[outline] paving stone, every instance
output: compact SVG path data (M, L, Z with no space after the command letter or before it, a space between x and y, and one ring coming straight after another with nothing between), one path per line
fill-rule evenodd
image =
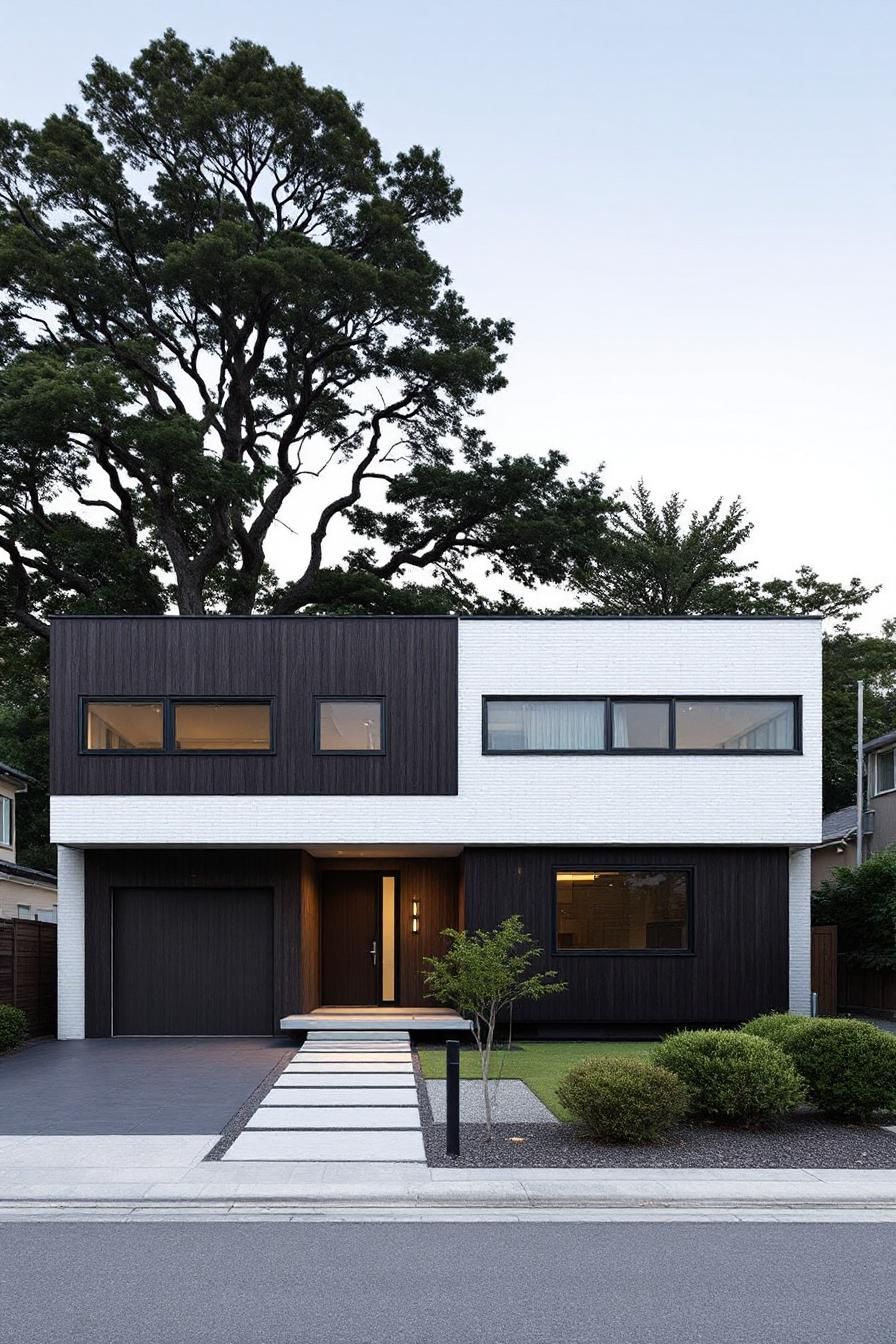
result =
M362 1106L390 1106L417 1107L416 1089L411 1087L375 1088L371 1087L355 1088L330 1087L326 1088L292 1088L279 1086L271 1090L261 1102L262 1107L290 1107L339 1106L353 1107Z
M259 1108L247 1123L246 1130L263 1129L366 1130L382 1130L399 1129L420 1131L419 1113L415 1107L362 1107L334 1106L330 1107L275 1107Z
M292 1132L243 1130L221 1161L251 1161L388 1162L426 1163L422 1134L414 1131L322 1131Z
M382 1073L409 1073L413 1070L410 1061L406 1062L352 1061L346 1062L326 1061L304 1061L300 1058L287 1066L286 1073L307 1072L323 1073L328 1072L351 1073L373 1072Z
M307 1052L303 1049L295 1058L293 1062L297 1064L342 1062L348 1064L378 1062L391 1064L400 1063L411 1064L411 1056L409 1050L400 1053L376 1052L357 1052L333 1051Z
M308 1030L307 1041L409 1041L409 1034L405 1031L374 1030L362 1032L347 1030L330 1030L312 1031Z
M412 1089L416 1096L416 1085L413 1072L397 1073L351 1073L336 1071L327 1073L297 1071L282 1073L273 1088L339 1088L396 1087Z

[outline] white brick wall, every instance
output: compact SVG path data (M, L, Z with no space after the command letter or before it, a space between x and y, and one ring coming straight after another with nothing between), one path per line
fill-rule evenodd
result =
M790 1012L807 1015L811 1010L811 851L806 848L791 852L789 868L789 970Z
M84 855L82 850L60 845L58 852L58 914L57 947L58 985L57 1031L60 1039L82 1039L84 1035L85 934L84 929Z
M183 797L160 796L54 797L51 826L56 843L79 845L528 844L713 844L810 845L820 838L821 794L820 745L820 623L809 621L545 621L484 620L459 622L459 794L455 797ZM790 757L654 756L482 756L481 707L483 694L775 694L803 696L803 755Z

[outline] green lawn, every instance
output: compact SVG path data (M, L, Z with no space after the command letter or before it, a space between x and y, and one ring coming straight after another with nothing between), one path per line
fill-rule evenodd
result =
M499 1078L522 1080L560 1119L567 1120L571 1118L562 1108L556 1097L556 1083L571 1067L585 1058L597 1055L618 1055L648 1057L656 1042L543 1042L523 1043L509 1052L497 1051L493 1054L491 1072L492 1080ZM424 1075L428 1078L445 1078L445 1048L423 1048L418 1051ZM461 1050L461 1078L480 1079L478 1051L474 1049Z

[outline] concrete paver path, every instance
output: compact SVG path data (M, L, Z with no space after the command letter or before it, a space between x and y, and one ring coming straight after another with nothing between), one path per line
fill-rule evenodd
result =
M390 1032L390 1039L370 1041L370 1033L317 1032L310 1035L224 1156L222 1162L282 1163L323 1162L425 1164L425 1156L408 1033Z

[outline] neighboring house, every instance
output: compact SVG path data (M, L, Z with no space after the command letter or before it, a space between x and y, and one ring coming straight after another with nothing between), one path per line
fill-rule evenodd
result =
M554 1034L677 1023L735 1023L763 1010L810 1010L810 848L820 840L821 628L819 620L770 618L214 617L56 618L51 631L52 838L59 846L59 1030L62 1037L144 1034L271 1034L283 1020L325 1006L425 1006L425 958L442 951L446 926L488 927L519 913L567 990L526 1007L525 1027Z
M52 874L22 866L16 862L16 809L17 795L26 792L29 784L34 782L31 777L0 762L0 918L17 918L56 921L56 881Z
M854 866L856 854L856 806L849 806L825 815L822 819L822 835L820 844L813 847L811 864L812 890L817 891L823 882L828 879L836 868Z
M863 858L896 845L896 730L864 743L865 765L865 793L866 807L863 819ZM821 843L812 850L812 888L816 891L838 866L854 866L856 859L856 807L852 805L823 816Z
M896 731L892 731L865 743L868 819L866 827L865 855L872 854L896 845Z

